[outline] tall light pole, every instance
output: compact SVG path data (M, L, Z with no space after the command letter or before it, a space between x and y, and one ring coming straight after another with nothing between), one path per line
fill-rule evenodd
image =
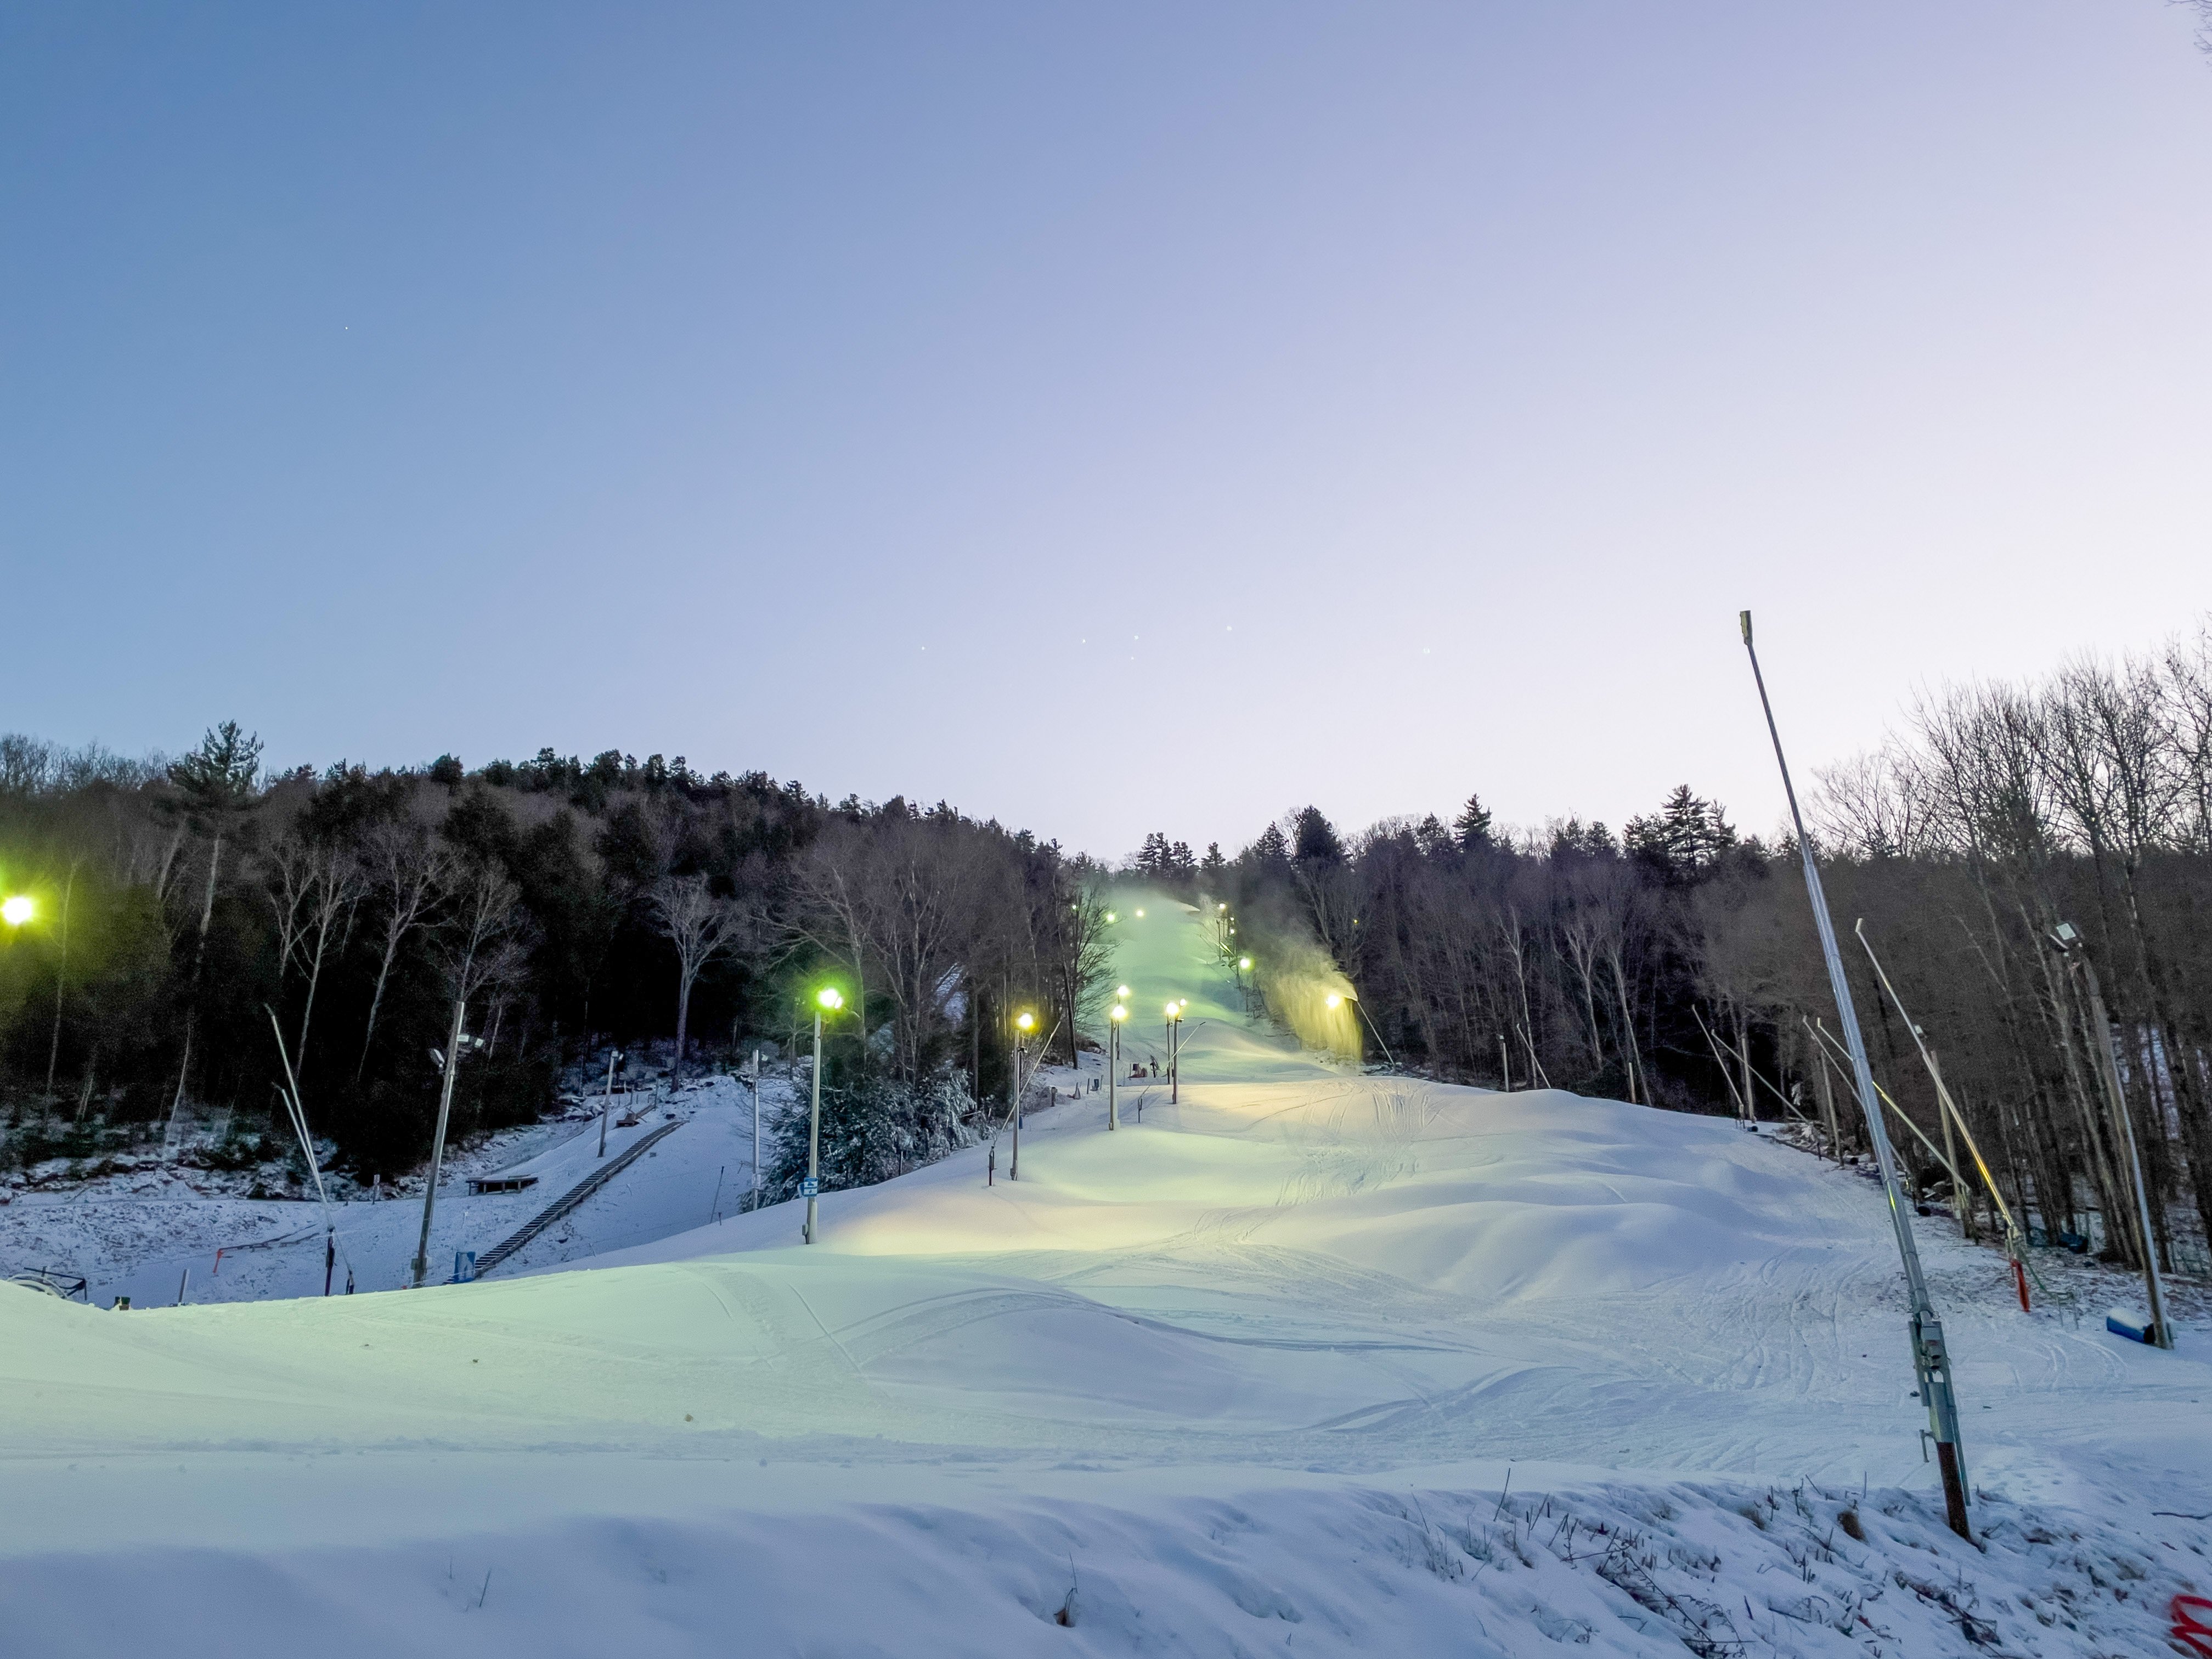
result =
M1879 1166L1908 1288L1910 1334L1914 1366L1936 1447L1949 1525L1960 1536L1971 1539L1955 1395L1942 1329L1929 1294L1871 1073L1849 985L1844 974L1811 842L1806 834L1753 641L1752 614L1741 612L1741 627L1792 817L1810 904L1852 1066L1856 1090Z
M1109 1012L1109 1021L1107 1063L1109 1103L1109 1130L1118 1129L1117 1089L1121 1030L1127 1017L1127 1010L1125 1005L1117 1001Z
M604 1158L606 1146L608 1120L611 1114L611 1086L616 1069L622 1058L621 1050L612 1049L611 1053L606 1081L603 1099L603 1109L597 1157Z
M762 1178L760 1137L761 1133L759 1086L761 1063L761 1050L756 1046L749 1060L746 1076L750 1087L751 1104L753 1195L752 1208L758 1209Z
M842 1008L842 994L833 987L823 987L815 996L807 1177L802 1187L806 1203L804 1240L809 1245L817 1238L818 1171L818 1146L822 1071L822 1045L823 1015Z
M2077 931L2070 923L2060 922L2051 935L2072 969L2083 981L2097 1048L2096 1068L2108 1099L2116 1133L2126 1148L2135 1197L2141 1255L2153 1328L2148 1339L2160 1348L2173 1347L2157 1263L2156 1243L2136 1137L2117 1066L2111 1029L2098 978Z
M1012 1073L1010 1081L1011 1098L1010 1112L1012 1133L1010 1180L1018 1180L1018 1162L1022 1113L1022 1073L1028 1036L1036 1023L1030 1012L1024 1011L1018 1015L1015 1022L1017 1031Z
M1165 1004L1169 1044L1170 1048L1170 1103L1179 1103L1179 1028L1187 999L1181 1002L1171 1000Z
M414 1285L420 1288L428 1273L428 1246L432 1230L435 1199L457 1073L466 1036L464 1029L465 1002L457 997L447 1053L441 1058L433 1049L434 1059L437 1059L443 1074L440 1105L435 1125L418 1248L412 1264Z

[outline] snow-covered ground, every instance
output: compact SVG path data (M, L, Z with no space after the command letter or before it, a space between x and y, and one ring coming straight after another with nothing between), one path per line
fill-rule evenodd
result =
M447 1158L436 1206L428 1260L434 1278L450 1278L459 1252L485 1253L604 1164L675 1118L682 1123L583 1206L503 1265L502 1272L565 1261L688 1231L738 1206L752 1181L751 1097L737 1078L708 1077L688 1083L677 1093L616 1095L611 1116L639 1115L633 1127L610 1126L601 1158L599 1115L574 1116L502 1134ZM0 1269L51 1268L85 1278L90 1299L103 1309L123 1295L139 1310L186 1303L251 1301L322 1294L325 1258L322 1210L314 1201L239 1197L201 1191L194 1172L160 1165L73 1187L20 1192L0 1212ZM395 1289L406 1282L421 1231L421 1178L404 1193L331 1205L340 1252L331 1281L343 1292L349 1269L357 1291ZM535 1184L515 1192L474 1193L470 1176L536 1176ZM780 1076L763 1082L763 1115L771 1119L789 1084Z
M0 1645L34 1653L703 1654L1297 1653L2133 1654L2166 1651L2174 1595L2212 1595L2212 1347L2192 1325L2170 1355L2106 1334L2095 1307L2019 1311L2000 1258L1924 1223L1925 1250L1959 1367L1980 1548L1950 1535L1919 1443L1893 1242L1873 1187L1732 1124L1537 1091L1506 1096L1346 1073L1288 1048L1242 1019L1186 913L1154 902L1116 963L1139 1008L1189 996L1182 1101L1150 1083L1109 1135L1102 1094L1030 1118L1018 1180L987 1184L983 1147L878 1188L824 1197L821 1244L799 1245L797 1204L737 1216L565 1267L524 1261L487 1282L416 1291L118 1314L0 1292ZM667 1208L705 1202L705 1145L669 1165Z

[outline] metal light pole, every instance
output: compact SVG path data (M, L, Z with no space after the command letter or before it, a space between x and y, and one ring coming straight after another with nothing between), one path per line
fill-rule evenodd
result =
M804 1240L810 1246L817 1237L818 1170L818 1146L822 1066L822 1036L824 1013L842 1008L842 995L833 988L823 988L815 997L807 1178L804 1188L806 1205Z
M1108 1073L1109 1112L1109 1130L1118 1129L1117 1087L1121 1030L1127 1014L1127 1006L1118 1001L1109 1012L1106 1069Z
M1967 1493L1953 1379L1942 1326L1929 1295L1869 1066L1811 843L1807 836L1754 647L1751 612L1741 613L1741 629L1773 745L1802 857L1807 890L1853 1070L1855 1083L1879 1166L1908 1288L1910 1304L1909 1328L1915 1368L1936 1448L1949 1525L1961 1538L1972 1538L1967 1516Z
M603 1100L602 1117L597 1157L603 1158L605 1151L611 1097L611 1085L616 1068L622 1057L620 1050L611 1050L607 1077Z
M1170 1001L1165 1005L1170 1057L1170 1104L1179 1103L1179 1028L1182 1015L1182 1002Z
M1505 1035L1501 1033L1498 1037L1501 1056L1501 1071L1504 1091L1511 1091L1509 1051Z
M2097 1070L2107 1095L2116 1131L2126 1148L2136 1206L2141 1255L2153 1328L2150 1337L2154 1346L2170 1350L2173 1346L2156 1258L2156 1243L2136 1136L2118 1069L2110 1024L2099 981L2079 934L2070 923L2061 922L2051 935L2070 966L2083 981L2100 1056Z
M412 1265L414 1285L421 1287L428 1271L427 1250L432 1228L436 1193L464 1033L465 1002L457 998L448 1049L442 1063L443 1076L440 1106L436 1121L418 1249Z
M758 1209L762 1176L760 1138L761 1128L758 1086L761 1065L761 1054L757 1046L753 1051L749 1061L747 1075L750 1092L753 1143L752 1167L753 1208Z
M1016 1019L1017 1034L1010 1087L1011 1092L1010 1112L1012 1134L1009 1176L1011 1180L1018 1180L1021 1123L1022 1120L1023 1062L1025 1058L1027 1036L1034 1024L1034 1017L1025 1010Z

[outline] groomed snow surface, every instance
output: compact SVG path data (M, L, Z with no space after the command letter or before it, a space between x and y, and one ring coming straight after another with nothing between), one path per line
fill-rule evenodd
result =
M1957 1361L1979 1548L1951 1535L1918 1437L1894 1248L1874 1187L1735 1125L1542 1091L1503 1095L1334 1070L1246 1022L1186 908L1158 900L1125 926L1118 968L1138 1011L1188 996L1181 1103L1160 1083L1123 1090L1121 1129L1107 1133L1103 1092L1028 1119L1018 1178L988 1185L982 1147L878 1188L824 1197L821 1243L799 1243L799 1204L738 1216L623 1251L425 1291L109 1313L0 1286L0 1653L623 1655L1458 1654L2142 1655L2167 1652L2174 1595L2212 1595L2212 1349L2193 1328L2166 1354L2105 1334L2100 1306L2018 1310L2002 1258L1923 1223L1923 1243Z

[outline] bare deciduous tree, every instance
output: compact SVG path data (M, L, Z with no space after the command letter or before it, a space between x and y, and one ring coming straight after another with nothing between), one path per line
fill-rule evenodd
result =
M356 1081L365 1068L394 962L410 935L429 924L453 884L457 867L453 854L419 824L404 822L380 823L367 835L362 850L362 868L368 891L379 905L379 963L356 1072Z
M663 876L650 890L647 901L658 928L676 950L678 966L678 989L675 1057L671 1083L680 1082L687 1048L689 1006L697 976L714 959L736 950L745 938L747 915L730 900L714 896L704 876Z

